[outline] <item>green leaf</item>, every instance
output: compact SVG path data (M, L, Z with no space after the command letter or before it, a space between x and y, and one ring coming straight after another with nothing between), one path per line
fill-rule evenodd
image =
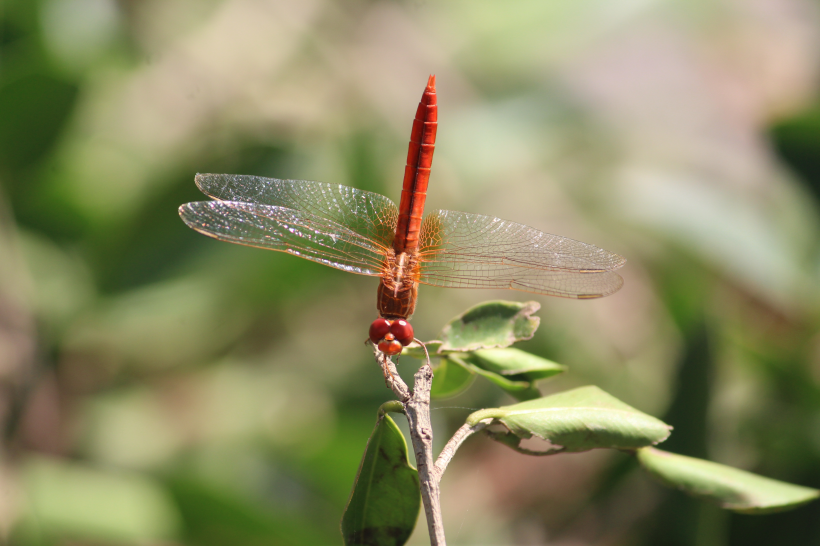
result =
M432 382L431 396L435 398L442 398L454 396L466 390L475 378L474 373L466 367L457 362L452 359L446 358L442 358L440 364L434 369L433 384Z
M471 354L462 355L454 353L449 353L448 358L475 374L483 377L493 383L518 400L529 400L537 398L541 396L540 391L533 387L532 382L524 378L520 381L515 378L508 378L494 372L488 371L475 364L476 358Z
M700 459L674 454L653 448L644 448L637 451L638 459L643 467L653 476L666 485L679 489L693 496L714 502L726 509L747 514L762 514L792 509L818 498L820 491L779 481L716 463Z
M442 350L442 342L434 341L427 344L429 352L445 357L435 370L431 396L440 398L457 395L468 387L475 375L480 375L498 386L518 400L529 400L541 397L541 393L533 386L533 382L565 371L565 367L543 358L513 348L483 349L468 353L460 351ZM424 358L424 352L420 346L414 344L405 348L402 354L416 358Z
M492 301L477 305L449 322L442 331L442 345L437 352L452 351L472 351L485 348L506 347L517 341L531 339L539 325L539 318L530 316L540 308L540 304L533 302L522 303L503 301Z
M488 349L478 350L473 353L475 359L471 359L476 365L488 371L505 376L524 376L520 378L532 381L552 376L566 371L566 367L551 361L515 348L505 348L503 349Z
M633 449L659 443L667 438L671 428L660 420L636 410L594 386L587 386L546 397L499 408L481 410L469 416L466 423L473 425L489 417L502 424L519 439L517 446L521 447L520 439L528 439L535 435L551 444L544 454L560 452L575 452L598 448ZM513 439L505 438L505 443L509 446ZM497 433L492 436L499 441L502 437Z
M420 508L419 476L416 469L409 464L406 443L403 435L393 420L380 411L376 426L369 440L357 474L351 494L342 519L341 525L345 546L399 546L405 544L414 529Z
M404 414L405 410L403 405L400 401L396 400L392 400L384 403L380 406L378 415L382 415L384 413L399 413Z

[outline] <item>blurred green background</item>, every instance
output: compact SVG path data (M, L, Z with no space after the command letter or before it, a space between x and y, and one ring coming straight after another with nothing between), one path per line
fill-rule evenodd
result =
M226 172L343 183L398 198L411 121L429 73L437 74L441 124L427 206L495 215L600 246L628 258L625 287L611 298L582 302L540 297L542 328L523 348L571 367L569 374L542 385L544 394L591 383L676 427L663 449L707 458L799 484L820 488L820 78L820 6L812 0L339 1L317 0L0 0L0 538L22 546L341 544L338 523L379 404L391 397L363 339L375 312L376 279L356 276L284 255L217 242L185 228L175 210L182 202L205 199L193 185L194 172ZM820 543L820 502L772 517L737 516L656 486L626 456L609 451L531 459L476 437L461 449L442 482L445 529L453 545L803 545ZM444 322L474 303L495 298L530 300L527 294L422 288L414 323L419 338L434 339ZM439 446L473 409L512 402L495 388L477 381L466 394L436 403L434 422ZM410 543L428 544L423 520ZM400 368L411 375L416 364L407 359Z

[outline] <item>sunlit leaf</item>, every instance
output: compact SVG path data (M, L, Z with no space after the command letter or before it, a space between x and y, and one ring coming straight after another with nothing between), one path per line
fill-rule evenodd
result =
M495 372L489 371L477 365L474 353L464 355L455 353L451 353L448 358L456 362L473 373L482 377L493 383L518 400L530 400L540 397L541 393L533 386L532 381L521 375L516 378L506 377Z
M636 410L594 386L588 386L509 406L478 411L470 416L466 422L473 424L488 418L504 425L509 431L520 439L528 439L534 436L547 441L550 445L549 452L575 452L598 448L632 449L659 443L667 438L671 428L660 420Z
M529 339L533 336L539 324L539 318L531 316L541 307L537 302L528 302L524 303L503 301L491 301L474 306L448 323L442 331L442 344L439 351L470 351L489 348L506 347L518 341Z
M644 448L637 451L637 456L641 464L649 473L668 486L676 488L696 497L715 502L723 508L746 514L762 514L792 509L818 498L820 491L810 488L791 484L764 477L745 471L705 460L674 454L653 448Z
M341 524L344 541L347 546L400 546L407 541L415 526L420 507L419 477L417 471L408 462L407 446L404 437L393 420L387 415L380 412L379 419L366 447Z
M453 359L443 358L440 363L434 370L434 374L431 392L431 396L435 398L442 398L455 396L467 389L475 378L475 376L473 372Z
M566 371L566 367L551 361L521 350L513 348L506 348L502 349L487 349L475 351L472 360L476 365L486 370L505 376L513 376L522 375L529 381L549 377Z

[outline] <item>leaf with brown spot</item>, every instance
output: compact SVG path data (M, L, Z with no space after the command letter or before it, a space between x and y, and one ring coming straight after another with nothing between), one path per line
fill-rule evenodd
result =
M503 439L505 444L520 446L520 440L535 436L548 441L554 446L549 452L576 452L599 448L632 449L656 444L663 441L668 437L671 427L651 416L638 411L596 387L587 386L509 406L479 410L468 417L467 423L473 425L488 418L504 426L510 432L504 435L492 434L494 439Z
M532 338L540 323L540 318L531 316L540 309L540 304L534 301L523 303L507 301L491 301L474 306L448 323L442 331L442 344L438 350L439 354L448 351L474 351L480 349L507 347L518 341Z

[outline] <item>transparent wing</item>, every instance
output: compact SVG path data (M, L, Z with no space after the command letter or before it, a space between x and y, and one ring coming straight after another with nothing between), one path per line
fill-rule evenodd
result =
M311 181L276 179L244 175L216 174L197 174L195 181L200 190L211 198L222 201L246 202L290 209L337 224L385 248L391 247L395 231L398 213L397 208L393 202L382 195L345 186Z
M325 216L279 206L229 201L189 202L179 208L180 216L188 226L201 233L224 241L285 252L336 268L355 273L378 276L382 273L381 269L385 250L381 243Z
M623 266L626 260L620 256L586 243L546 233L524 225L489 216L444 210L437 210L425 217L421 228L420 265L420 283L437 286L469 288L504 288L563 297L585 299L605 296L619 290L624 281L614 270Z

